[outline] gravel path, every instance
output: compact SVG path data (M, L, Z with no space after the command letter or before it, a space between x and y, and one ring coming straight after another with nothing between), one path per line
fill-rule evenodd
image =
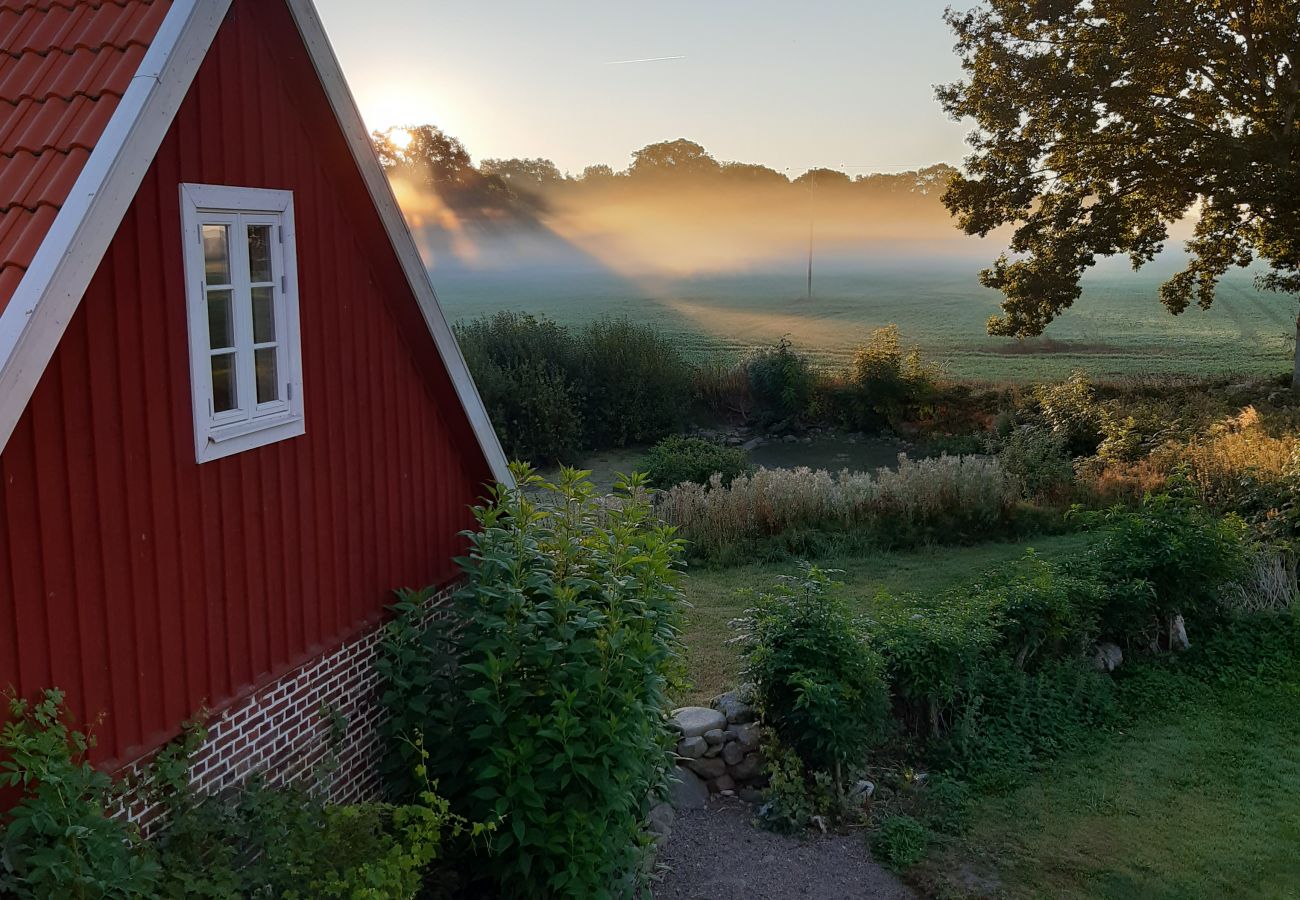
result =
M753 808L737 800L711 802L706 809L678 813L670 835L659 854L658 863L665 875L653 888L653 900L791 900L795 898L886 900L914 900L915 896L895 876L872 861L862 834L851 834L802 839L773 834L752 824Z

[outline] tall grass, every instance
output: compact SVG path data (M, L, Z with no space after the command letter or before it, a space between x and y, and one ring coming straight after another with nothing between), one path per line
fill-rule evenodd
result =
M946 456L917 460L900 455L898 470L881 469L876 473L798 469L760 469L751 476L738 476L726 487L716 475L707 485L681 484L660 495L657 511L702 552L712 554L742 542L777 535L799 528L861 529L890 545L927 536L956 541L998 530L1009 524L1020 495L1016 481L992 458L981 456Z

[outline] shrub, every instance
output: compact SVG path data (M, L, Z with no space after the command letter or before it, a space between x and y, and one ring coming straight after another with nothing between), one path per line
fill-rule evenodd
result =
M582 439L582 423L579 399L571 384L577 350L569 332L549 319L505 311L456 326L457 338L505 452L510 458L546 462L566 457L576 451Z
M728 487L715 477L707 485L683 484L671 488L658 499L657 510L704 554L715 556L737 545L802 529L858 529L885 545L900 546L929 538L954 543L977 536L983 539L1012 528L1018 494L1016 485L996 460L974 456L930 458L914 461L901 456L898 470L881 469L877 474L841 472L835 476L823 470L759 468L753 475L736 477Z
M622 447L628 444L655 440L681 427L688 409L691 391L691 371L675 344L652 326L634 324L625 319L603 319L587 325L578 335L576 369L573 382L580 394L585 445L594 448Z
M655 794L665 788L672 738L666 725L667 689L679 650L682 602L675 569L681 545L670 529L653 520L641 478L618 486L619 500L604 505L594 499L594 488L574 470L564 469L559 486L545 485L525 467L516 467L517 488L498 487L491 504L475 509L479 529L469 535L465 587L455 595L449 615L430 626L455 635L453 665L445 674L446 693L426 697L431 767L457 810L478 821L502 821L488 848L492 862L476 866L503 896L589 897L632 893L646 840L643 827ZM430 685L384 685L384 696L403 703Z
M871 838L871 848L873 856L893 871L900 872L918 863L926 856L930 835L928 829L920 822L911 816L900 814L885 815Z
M830 816L838 809L838 803L827 773L809 773L797 754L772 739L765 748L766 765L765 770L769 783L764 795L764 801L758 810L758 819L767 829L783 834L795 834L810 826L817 816Z
M754 404L749 375L745 360L737 362L729 359L712 358L703 361L692 369L692 398L703 413L715 419L747 421L750 417Z
M1077 514L1080 519L1098 531L1099 539L1091 548L1089 561L1094 577L1106 587L1099 614L1104 636L1129 645L1174 647L1175 618L1181 616L1192 626L1208 625L1222 612L1219 597L1223 588L1241 579L1247 570L1249 544L1244 523L1236 517L1217 518L1199 506L1185 491L1147 496L1136 510L1116 507L1101 512Z
M779 429L792 426L805 416L811 404L818 376L808 357L794 350L790 341L783 337L776 346L750 351L743 363L748 374L751 394L757 407L756 412L765 425Z
M72 727L63 704L63 692L51 688L34 704L9 695L9 717L0 734L0 786L19 793L0 837L0 893L20 899L51 900L58 898L143 897L153 895L158 878L158 866L144 851L136 829L104 814L115 788L109 777L93 768L86 757L94 738Z
M811 566L796 578L782 580L773 591L755 594L742 647L746 679L754 684L765 723L772 727L783 744L792 748L808 768L833 772L837 793L843 795L843 768L863 765L868 744L882 731L887 714L887 696L878 655L867 645L864 633L851 618L835 582L823 571Z
M1030 393L1043 421L1060 439L1069 456L1087 456L1095 452L1102 441L1102 410L1096 399L1094 387L1086 372L1076 371L1064 381L1056 384L1036 385Z
M923 363L916 347L905 354L901 349L898 327L892 324L872 331L868 343L856 349L848 380L859 393L863 405L871 414L869 419L860 424L865 427L887 424L897 426L905 417L917 415L925 404L933 399L938 373Z
M748 453L738 448L729 448L714 442L698 438L674 435L665 439L650 449L642 464L651 484L661 488L670 488L684 482L707 484L715 474L719 474L723 486L728 485L738 476L750 471Z
M1054 500L1062 499L1074 481L1074 468L1066 452L1066 443L1062 436L1048 429L1031 426L1025 426L1012 431L998 454L998 459L1005 470L1017 479L1026 497Z
M968 830L972 816L972 799L970 787L959 779L942 774L929 779L922 794L923 821L927 828L935 832L952 836L960 836Z
M60 691L50 689L34 706L14 698L0 744L0 785L20 792L4 831L0 860L0 887L6 897L48 900L67 898L189 898L274 897L285 898L347 897L356 900L397 900L415 897L447 837L484 834L484 825L470 826L454 815L419 768L420 791L412 804L330 805L304 786L268 787L257 774L231 795L197 796L190 787L189 758L206 737L201 729L188 727L182 739L159 750L146 779L134 786L152 801L163 803L168 825L152 843L141 840L135 827L105 815L106 801L125 788L85 762L91 739L70 727Z

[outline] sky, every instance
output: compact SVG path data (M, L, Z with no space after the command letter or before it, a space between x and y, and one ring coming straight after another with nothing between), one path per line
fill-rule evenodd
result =
M373 129L430 123L461 139L476 161L494 157L546 157L573 174L596 162L624 169L633 151L653 142L684 137L697 141L721 161L759 162L794 176L813 167L840 168L852 174L917 168L939 162L959 163L964 154L964 125L949 120L933 98L933 86L960 77L951 34L941 19L946 0L665 0L632 4L623 0L491 0L475 3L434 0L317 0L317 5L368 126Z

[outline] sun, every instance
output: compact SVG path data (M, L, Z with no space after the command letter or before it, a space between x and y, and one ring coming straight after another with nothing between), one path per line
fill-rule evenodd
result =
M413 139L411 132L403 128L393 128L388 131L387 136L392 145L399 151L404 151L409 147Z

